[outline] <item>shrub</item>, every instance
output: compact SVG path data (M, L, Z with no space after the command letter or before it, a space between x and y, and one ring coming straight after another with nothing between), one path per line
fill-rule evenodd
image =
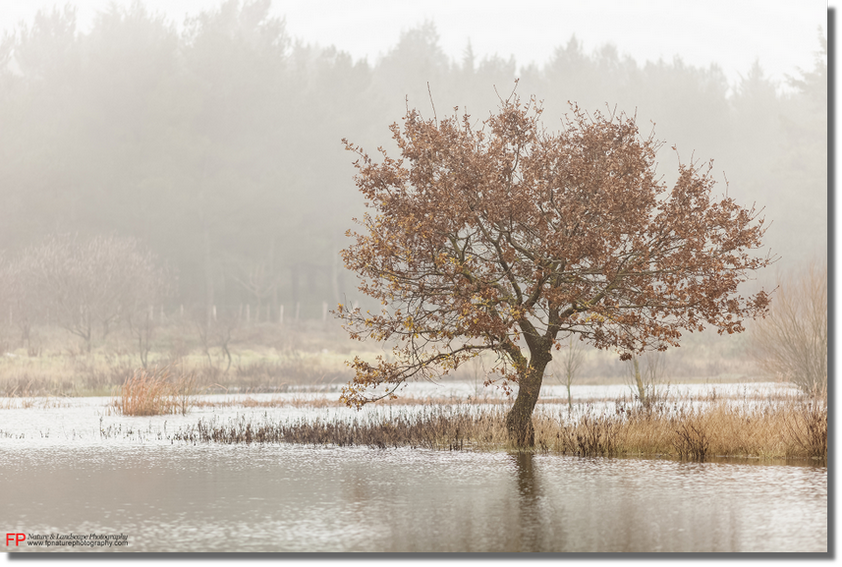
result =
M139 369L123 383L119 397L114 404L123 415L142 416L176 413L186 414L192 404L192 397L196 392L196 382L195 375L180 373L175 375L169 367L158 369Z
M827 359L828 337L827 312L827 264L810 264L796 276L791 274L779 281L779 288L774 297L769 314L750 328L751 353L765 371L782 379L794 383L806 393L820 392L827 388Z

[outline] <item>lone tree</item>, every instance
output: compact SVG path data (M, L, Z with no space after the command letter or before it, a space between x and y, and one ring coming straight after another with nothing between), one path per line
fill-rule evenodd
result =
M407 379L439 377L486 350L497 354L493 373L509 393L512 382L518 385L516 399L506 418L512 445L528 448L534 444L533 411L552 350L576 334L597 348L616 350L623 361L646 351L678 346L682 331L702 331L708 323L722 333L742 332L744 318L764 313L770 300L764 291L745 299L736 293L748 272L768 265L771 259L752 257L751 250L760 247L764 228L754 208L744 210L731 199L712 197L711 162L703 172L694 164L679 164L677 181L671 190L655 174L655 155L661 143L641 136L632 117L587 115L575 107L559 133L547 133L539 124L541 110L533 99L524 104L515 95L501 104L500 111L475 128L469 117L426 120L414 109L390 128L401 157L395 159L381 147L382 160L378 164L359 147L343 139L347 149L358 154L356 183L373 211L357 221L365 230L347 234L357 241L341 253L347 266L360 275L360 290L383 304L380 315L340 306L337 312L352 338L393 342L393 356L370 363L357 357L351 363L356 377L343 389L342 398L350 407L388 397Z

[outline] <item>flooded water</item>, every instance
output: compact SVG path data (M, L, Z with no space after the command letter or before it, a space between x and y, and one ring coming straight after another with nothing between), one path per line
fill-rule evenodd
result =
M584 458L544 454L321 447L290 445L233 445L172 443L163 432L216 415L242 415L245 409L198 409L186 416L123 417L107 411L104 399L75 399L58 406L0 410L0 483L4 488L0 511L5 531L32 534L123 534L129 545L111 549L130 551L330 551L511 552L520 551L597 552L827 551L827 467L714 462L696 463L649 459ZM293 408L249 409L265 418L306 410ZM103 429L121 427L122 435L102 436ZM340 419L342 407L309 411L331 412ZM39 550L22 544L19 551Z

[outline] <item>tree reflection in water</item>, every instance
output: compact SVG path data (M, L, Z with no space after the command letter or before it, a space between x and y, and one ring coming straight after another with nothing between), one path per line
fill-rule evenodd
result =
M517 536L514 541L518 548L511 551L558 551L564 548L563 538L552 537L552 542L546 541L546 534L562 535L561 526L552 526L548 531L546 510L544 509L546 504L541 484L535 473L534 456L532 452L513 452L509 454L515 470L515 478L518 496L519 521L513 531Z

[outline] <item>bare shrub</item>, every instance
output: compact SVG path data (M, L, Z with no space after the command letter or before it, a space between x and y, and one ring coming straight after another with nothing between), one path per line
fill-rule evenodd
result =
M628 363L627 380L638 399L642 404L647 409L667 395L665 391L659 391L658 386L663 382L666 368L665 354L661 352L649 352L639 356L634 356ZM641 371L640 359L643 361L643 370Z
M0 329L5 328L11 330L14 326L18 329L22 343L26 346L29 357L38 354L39 349L37 344L33 344L33 325L44 320L46 312L45 307L37 296L38 291L33 278L34 274L29 263L20 258L0 257L0 303L0 323Z
M214 374L227 374L231 367L233 359L229 348L232 340L232 334L240 325L240 319L238 314L232 312L221 314L218 319L214 310L212 317L205 317L199 314L194 314L194 324L202 350L208 360L208 368L215 370ZM212 356L212 351L218 348L218 356ZM225 365L224 370L221 364Z
M679 458L701 461L704 461L710 449L710 443L704 429L700 426L693 423L681 423L676 432L676 437L673 443Z
M791 273L779 279L779 287L773 298L769 314L752 326L750 334L750 352L765 371L783 380L794 383L805 392L809 393L826 391L827 385L827 355L828 337L827 314L827 266L825 262L820 264L812 263L796 274Z
M557 437L556 447L560 452L574 454L582 456L608 456L613 455L618 451L616 430L619 423L605 416L593 416L585 415L575 425L564 427Z
M579 340L572 336L569 337L565 346L559 348L560 360L557 361L555 357L551 363L553 371L557 376L560 382L566 386L568 402L568 411L572 412L572 398L571 387L581 366L584 359L584 350Z
M31 325L34 317L54 319L61 327L83 339L87 352L91 351L94 324L100 324L103 338L121 317L127 318L131 327L132 317L139 309L145 312L150 304L162 294L164 289L164 273L156 266L154 256L133 239L108 236L84 237L72 234L51 236L40 245L26 249L7 271L14 287L19 290L18 299L21 324Z

